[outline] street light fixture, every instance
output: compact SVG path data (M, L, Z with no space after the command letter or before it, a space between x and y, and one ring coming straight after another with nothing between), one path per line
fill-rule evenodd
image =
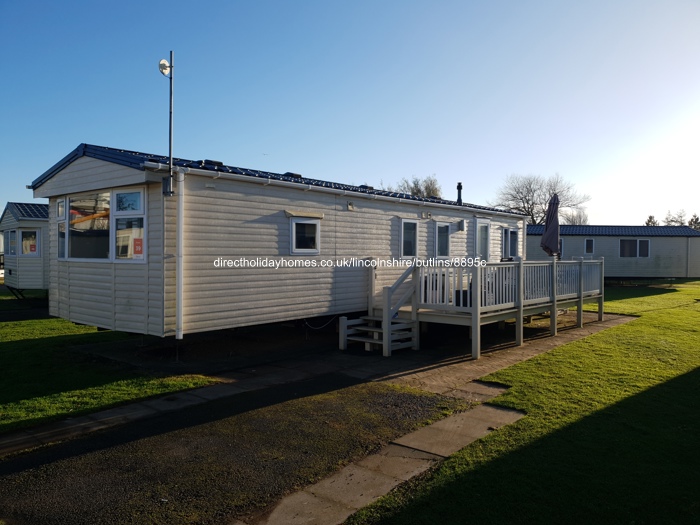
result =
M170 51L170 61L163 59L159 62L159 69L161 73L169 79L170 89L169 131L169 176L164 178L163 179L163 195L168 197L173 195L173 157L172 153L173 145L173 69L174 65L173 56L173 51Z

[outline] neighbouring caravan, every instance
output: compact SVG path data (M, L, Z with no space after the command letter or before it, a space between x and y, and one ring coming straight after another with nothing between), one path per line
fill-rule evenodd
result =
M389 285L406 270L405 261L471 257L494 262L525 257L525 217L487 207L436 198L424 198L307 178L293 173L280 174L231 167L215 161L174 159L173 196L167 195L168 157L82 144L30 184L36 198L49 198L48 241L50 314L78 322L116 330L180 338L189 333L367 310L370 274L366 265L370 258L389 268Z
M605 259L605 278L700 278L700 232L687 226L605 226L583 225L562 225L559 230L562 241L562 260L570 260L582 257L586 259ZM527 225L527 251L529 260L545 260L550 259L538 245L544 229L543 225Z
M19 295L24 290L40 290L48 288L49 259L48 210L48 204L8 202L0 218L0 233L3 239L4 280L6 286Z

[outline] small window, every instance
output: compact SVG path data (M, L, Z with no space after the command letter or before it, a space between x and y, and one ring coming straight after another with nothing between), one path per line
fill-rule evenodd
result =
M489 257L489 239L490 221L482 219L477 219L476 224L476 247L475 245L476 256L487 261Z
M638 242L638 256L641 258L648 258L649 256L649 251L650 244L649 240L644 240L640 239Z
M503 229L502 248L502 257L507 258L518 257L518 234L517 230L513 230L508 228Z
M406 258L417 257L418 221L405 219L402 222L401 237L400 241L401 245L401 257Z
M315 255L320 253L320 221L316 219L291 218L291 254Z
M57 206L56 210L57 214L57 219L65 219L65 200L60 198L57 202Z
M594 252L594 239L585 239L585 244L584 253L588 255L592 255Z
M116 230L116 245L115 250L117 259L134 259L138 260L144 258L144 248L143 244L144 236L144 220L141 216L137 218L119 218L115 220Z
M19 232L20 238L20 255L25 256L35 257L39 256L39 230L22 230Z
M114 211L115 215L126 214L141 214L143 211L142 203L143 199L142 191L119 192L115 192L115 199L116 205Z
M449 257L449 241L450 225L447 223L436 223L435 238L436 253L436 257L441 258L445 258Z
M60 222L57 224L58 230L57 229L58 236L57 234L58 250L58 258L63 260L66 256L66 222Z
M5 231L5 254L13 256L17 255L16 236L16 230Z

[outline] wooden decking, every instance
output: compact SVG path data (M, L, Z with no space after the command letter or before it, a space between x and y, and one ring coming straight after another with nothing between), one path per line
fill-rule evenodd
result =
M384 356L390 356L393 350L407 347L420 348L419 322L427 322L470 326L472 358L479 359L481 351L480 325L515 319L517 345L523 344L523 318L550 311L550 329L552 336L557 334L557 310L576 307L578 326L583 325L583 304L597 303L599 321L603 316L604 284L604 265L602 260L529 262L525 261L494 263L476 267L449 267L417 265L410 267L390 286L383 287L380 294L374 289L378 270L372 268L368 293L368 316L354 320L341 317L339 347L345 349L349 341L363 342L368 349L374 346L381 347Z

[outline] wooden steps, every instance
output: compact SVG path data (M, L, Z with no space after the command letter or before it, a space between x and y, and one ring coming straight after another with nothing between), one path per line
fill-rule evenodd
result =
M388 340L390 348L384 348L385 341L382 317L367 315L354 320L341 317L341 331L340 338L341 350L345 350L348 342L357 342L364 343L366 350L381 349L384 356L390 356L393 350L408 348L418 348L418 322L398 317L390 320Z

